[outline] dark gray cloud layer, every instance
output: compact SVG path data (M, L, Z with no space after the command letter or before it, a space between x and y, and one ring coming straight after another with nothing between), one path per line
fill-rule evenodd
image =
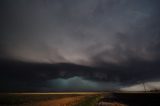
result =
M160 72L159 71L160 69L159 64L160 66L160 61L151 62L141 61L135 61L124 66L119 66L112 64L105 64L105 66L101 67L93 67L80 65L63 63L55 64L33 63L29 63L14 61L8 61L4 60L6 61L1 62L1 68L0 66L1 72L1 79L0 83L4 85L0 87L2 92L3 91L8 90L15 91L20 90L24 91L32 90L39 91L44 90L48 91L49 90L53 91L62 90L70 90L68 91L77 90L109 90L112 88L117 89L131 85L136 84L143 82L146 82L159 79ZM91 81L91 82L87 84L88 85L93 83L100 84L99 86L94 85L93 88L89 88L89 86L85 86L86 85L86 81ZM72 85L72 82L74 85L76 80L78 84L84 84L84 89L83 87L82 87L74 89L74 86L75 87L79 86ZM67 78L71 84L64 85L64 84ZM57 80L62 77L62 81ZM78 79L73 79L75 78L73 77L78 77ZM71 81L68 79L72 78L73 78ZM59 83L63 81L64 83ZM69 88L71 89L66 89Z
M111 82L116 85L114 87L120 88L120 87L134 84L140 81L149 81L153 79L159 79L160 75L159 69L160 39L160 15L159 0L136 0L132 1L128 0L33 0L0 0L0 10L1 16L0 21L1 25L0 38L0 45L1 77L1 81L4 85L2 89L9 88L27 90L27 89L36 90L43 88L44 90L48 89L52 86L55 91L56 82L52 80L60 81L57 78L73 78L67 83L77 81L77 79L91 81L98 83L106 82ZM103 90L95 87L94 89ZM52 85L51 82L55 82ZM74 89L69 87L68 89ZM105 90L108 87L104 87Z

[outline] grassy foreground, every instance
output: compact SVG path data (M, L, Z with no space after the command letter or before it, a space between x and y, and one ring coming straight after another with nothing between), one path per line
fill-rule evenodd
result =
M14 94L0 94L0 106L95 106L95 105L99 99L100 99L101 95L100 93L16 93Z
M94 96L86 97L85 99L75 106L96 106L97 102L101 99L101 95L96 95Z

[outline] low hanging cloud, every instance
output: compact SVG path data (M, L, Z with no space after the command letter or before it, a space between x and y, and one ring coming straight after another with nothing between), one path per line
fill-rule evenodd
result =
M118 89L116 88L121 86L118 86L121 84L115 83L116 84L111 83L107 82L109 83L104 82L96 81L87 80L80 77L75 76L67 79L60 78L51 80L49 82L51 86L50 88L51 92L53 89L58 91L62 91L66 90L67 91L89 91L87 90L94 91L102 91L107 89L108 90Z
M128 91L155 91L159 90L160 86L160 82L159 81L155 81L153 80L154 81L144 82L139 82L139 84L137 84L125 87L123 87L119 90Z
M55 64L33 63L23 62L19 61L8 61L4 60L4 61L0 63L2 65L0 66L1 72L1 78L0 82L4 85L0 87L1 91L6 91L10 89L12 91L34 91L47 91L70 90L84 91L93 90L102 90L104 91L112 89L120 89L124 87L131 86L139 83L140 82L158 81L159 75L159 66L160 62L150 63L142 61L143 62L137 62L124 65L104 64L100 66L93 67L66 63ZM81 82L81 85L73 86L76 82L80 84ZM90 83L89 86L85 86L89 83ZM83 85L83 90L82 87L79 86Z

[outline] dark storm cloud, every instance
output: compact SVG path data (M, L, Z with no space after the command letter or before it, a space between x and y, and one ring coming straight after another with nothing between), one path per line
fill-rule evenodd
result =
M84 80L91 81L98 83L106 82L110 82L114 84L120 83L122 85L115 86L118 88L122 86L130 85L138 83L140 81L149 81L153 79L159 79L160 75L159 69L160 49L160 15L159 0L136 0L132 1L128 0L52 0L13 0L15 1L7 0L0 0L0 7L1 16L0 21L1 25L0 44L1 77L1 81L4 85L4 89L6 88L23 89L18 87L12 87L23 85L24 88L33 90L42 89L48 89L51 85L55 88L56 84L54 80L59 81L58 77L68 79L67 83L77 81L77 77L83 82ZM53 80L54 84L50 84ZM65 89L73 89L72 87ZM74 78L70 80L67 78Z
M72 1L47 1L30 1L23 0L25 1L6 1L2 2L3 6L1 7L3 11L3 32L1 41L6 52L11 58L14 58L19 60L41 62L68 62L82 64L90 64L94 63L93 58L95 57L101 59L102 57L105 62L109 62L118 63L126 60L134 55L139 56L139 58L154 58L154 54L147 49L157 39L156 36L158 36L158 28L151 27L150 23L153 24L154 18L159 16L158 6L156 1L143 1L145 0L138 1L116 0L103 0L99 1L95 0ZM104 54L100 57L99 54ZM134 51L139 51L138 53ZM160 18L155 19L157 20Z
M118 89L122 87L130 85L137 84L141 82L146 82L151 81L157 79L159 79L160 69L159 67L160 63L159 61L154 62L136 61L135 61L124 66L119 66L111 64L105 64L105 66L97 67L84 66L80 65L71 64L63 63L55 64L33 63L29 63L14 61L8 61L4 60L0 65L1 73L1 81L0 81L3 86L1 86L1 91L4 91L9 89L12 91L23 90L21 91L27 90L25 91L34 90L39 91L44 90L48 91L49 90L51 91L66 90L70 91L75 90L103 90L112 89L110 88ZM76 80L79 85L77 85L75 89L74 88L73 83L74 85ZM89 88L90 85L93 88ZM63 78L64 79L59 79L59 78ZM79 86L83 86L84 87L79 87ZM62 82L64 83L59 83Z

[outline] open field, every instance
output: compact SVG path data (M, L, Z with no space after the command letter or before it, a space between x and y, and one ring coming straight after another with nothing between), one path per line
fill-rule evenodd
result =
M16 93L0 94L0 106L95 106L96 104L100 98L102 94L101 93L91 92L74 92L68 93L63 92L59 93Z
M155 93L149 92L150 93L144 92L114 92L116 93L111 93L111 94L106 96L98 102L100 103L98 104L103 104L98 106L160 106L160 93L156 93L155 91Z
M110 93L106 92L101 93L97 92L70 92L64 93L66 92L62 92L58 93L14 93L4 94L0 94L0 106L160 106L160 100L159 102L160 94L160 93L156 93L148 92L150 93L142 92L118 92Z

